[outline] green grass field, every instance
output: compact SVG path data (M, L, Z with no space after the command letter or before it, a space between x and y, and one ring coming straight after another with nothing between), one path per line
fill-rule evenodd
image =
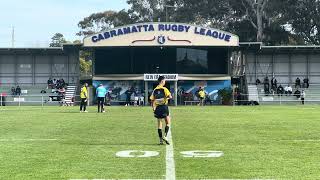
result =
M78 107L0 107L0 179L6 180L97 179L166 179L166 145L159 146L156 129L156 122L149 107L109 107L106 114L96 114L96 107L89 107L89 113L79 113ZM320 106L258 106L251 107L171 107L172 119L173 119L172 130L176 179L300 179L320 179ZM159 156L147 158L126 158L116 157L116 153L124 150L153 151L159 152ZM192 150L207 151L222 151L225 155L215 158L186 158L179 152Z

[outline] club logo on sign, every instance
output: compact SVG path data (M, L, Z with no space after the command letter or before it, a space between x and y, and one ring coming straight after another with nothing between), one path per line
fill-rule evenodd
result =
M158 36L157 40L159 44L164 44L166 41L165 36L161 35L162 36Z

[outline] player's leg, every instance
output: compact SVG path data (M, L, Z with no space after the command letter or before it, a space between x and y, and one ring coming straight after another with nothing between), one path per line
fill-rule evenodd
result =
M164 135L163 139L168 146L170 144L167 138L168 133L169 133L171 121L171 119L168 106L165 106L164 108L164 112L167 116L163 119L165 119L166 126L165 127L165 137Z
M164 135L163 140L168 146L170 144L169 140L167 138L168 132L169 134L171 120L170 116L166 116L168 117L165 117L165 124L166 122L165 131L165 137Z
M105 99L103 98L101 98L101 112L103 112L104 114L105 110Z
M165 135L166 137L168 133L170 128L171 121L171 117L169 116L168 115L165 119L166 126L165 129Z
M100 98L98 97L97 101L98 113L100 112Z
M102 98L99 97L98 106L99 106L98 111L99 113L103 111L103 105L102 107L103 101L102 103Z
M171 120L170 114L168 106L167 107L166 105L164 110L166 115L165 120L166 125L165 130L165 135L166 137L168 133L170 128Z
M84 101L81 97L80 108L80 112L83 112L83 107Z
M157 126L158 124L157 128L158 126L158 133L160 144L161 146L163 144L163 140L162 129L162 119L158 119L157 122L158 122Z
M86 109L87 103L87 99L86 98L82 101L84 101L83 106L83 111L86 112L87 112Z

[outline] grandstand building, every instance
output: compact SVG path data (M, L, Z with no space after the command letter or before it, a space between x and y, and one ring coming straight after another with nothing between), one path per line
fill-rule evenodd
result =
M43 99L39 96L43 95L42 90L46 91L45 96L55 96L50 89L47 89L47 82L49 78L56 79L63 79L70 86L77 86L79 82L79 45L64 45L63 48L0 48L0 93L4 93L7 97L5 101L9 101L8 105L12 104L16 105L21 103L26 105L41 104L41 101L49 101L49 98ZM24 98L12 97L11 88L20 86L21 90L21 96L25 96Z
M260 43L240 43L237 35L220 30L179 23L158 23L147 23L128 25L111 29L85 38L82 45L65 45L61 48L0 48L0 92L9 92L11 86L20 85L27 89L43 89L46 85L49 78L64 79L68 84L79 86L80 75L79 70L79 50L91 51L93 56L92 83L93 87L103 84L109 92L108 96L113 104L124 104L128 97L133 101L137 99L144 104L148 104L148 98L152 90L157 85L156 80L159 75L167 76L168 81L167 85L174 96L173 105L197 103L196 91L201 87L208 93L209 104L221 104L221 98L218 92L223 89L233 89L237 86L243 94L250 94L243 99L246 100L264 101L263 97L253 97L258 94L263 95L263 89L255 84L258 78L262 82L267 75L270 79L274 76L281 85L294 84L296 77L308 78L315 89L307 93L318 91L317 86L320 82L320 46L265 46ZM267 101L271 101L269 96Z
M141 24L136 24L119 27L103 32L85 38L83 46L92 51L94 55L93 72L93 84L95 88L101 83L110 90L110 98L114 101L122 102L135 91L135 96L130 99L143 99L147 104L150 93L157 83L156 80L159 75L165 75L168 81L167 85L174 96L174 104L193 103L197 98L193 96L199 87L205 87L210 99L210 103L220 103L218 96L218 90L226 88L231 90L231 71L230 58L234 49L239 46L239 37L233 34L219 30L178 23L145 23Z
M266 96L263 87L263 81L265 77L269 77L270 81L273 76L277 79L279 85L285 86L290 85L292 86L294 91L297 89L304 89L299 87L295 88L295 82L296 78L300 78L302 82L304 78L308 78L311 84L309 88L305 90L307 94L306 100L315 103L320 103L320 46L265 46L261 43L240 43L240 47L245 61L245 68L243 72L243 78L245 76L247 92L248 95L256 94L259 96L252 96L253 100L257 101L261 104L265 103L278 104L282 101L285 103L292 103L297 104L298 99L293 96ZM261 81L261 85L256 85L257 78Z

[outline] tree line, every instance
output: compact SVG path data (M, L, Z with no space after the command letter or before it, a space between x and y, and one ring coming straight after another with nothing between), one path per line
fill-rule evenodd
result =
M241 42L261 42L267 45L320 45L320 0L126 0L131 8L118 11L108 10L101 12L94 13L87 17L83 18L78 24L80 31L76 34L81 37L87 36L119 26L143 22L164 22L166 21L193 24L225 30L238 35ZM80 54L81 70L85 75L90 71L91 63L91 59L89 53L84 51ZM56 33L52 38L51 47L61 47L63 43L68 42L61 33ZM81 43L79 40L72 43Z
M221 29L239 35L241 42L249 42L253 41L262 42L267 45L303 45L305 44L320 45L320 32L318 32L320 24L320 14L319 10L320 4L319 0L224 0L126 0L130 7L128 10L114 11L110 10L103 12L94 13L77 23L80 30L76 35L85 36L107 30L111 28L123 25L144 22L156 22L160 21L164 22L167 19L172 22L188 23L193 24Z

